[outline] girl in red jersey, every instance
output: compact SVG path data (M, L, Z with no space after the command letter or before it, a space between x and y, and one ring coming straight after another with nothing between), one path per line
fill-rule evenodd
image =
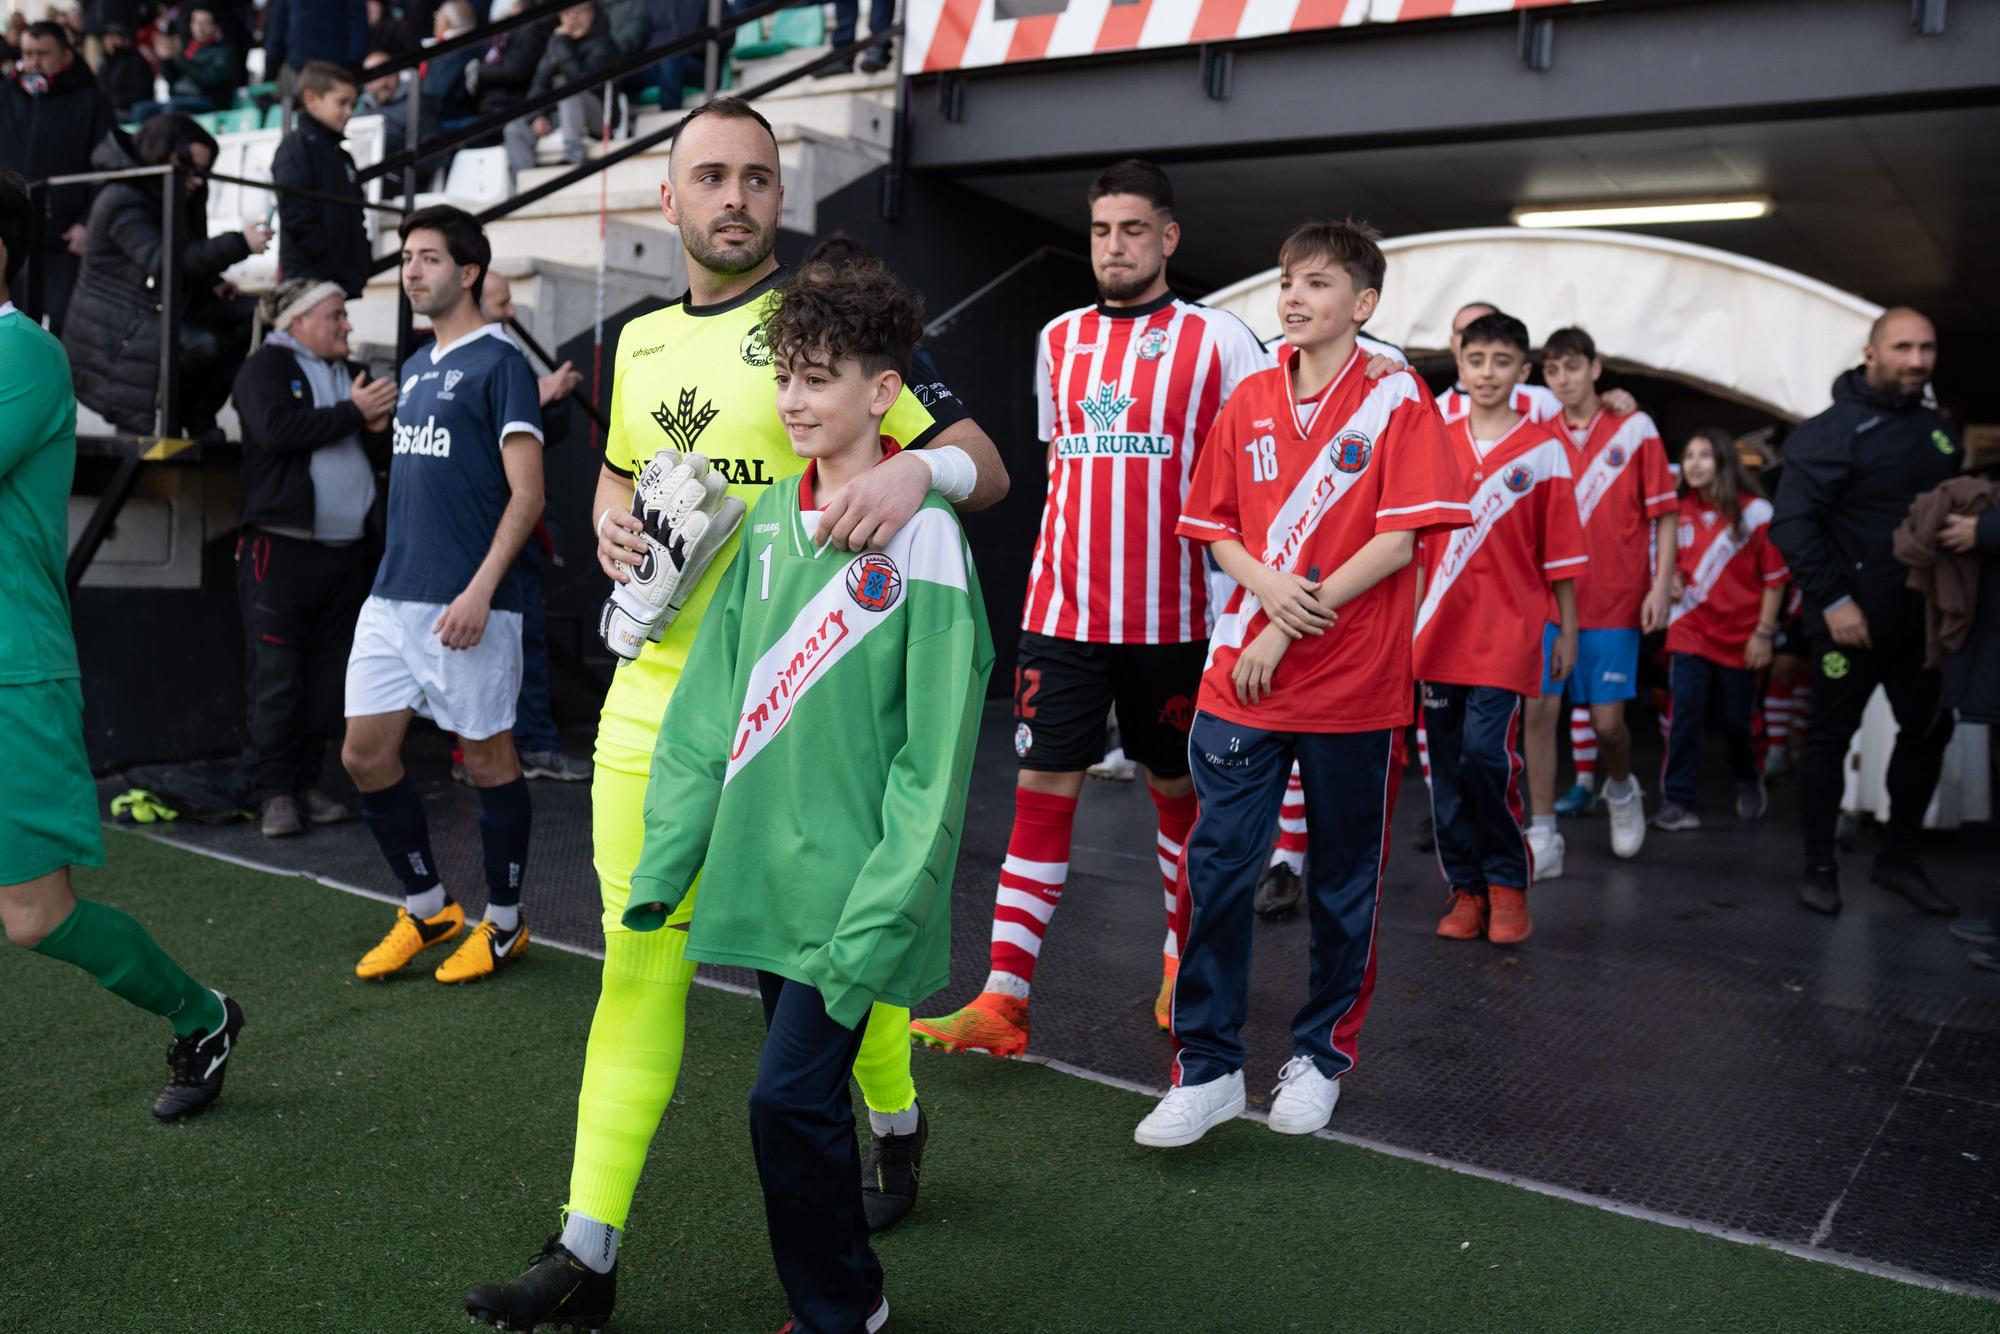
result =
M1652 823L1663 831L1699 829L1697 806L1701 754L1712 700L1718 700L1740 820L1756 820L1765 813L1766 799L1751 740L1751 714L1758 674L1771 661L1780 605L1789 571L1767 532L1773 508L1744 471L1729 433L1707 428L1690 437L1681 454L1679 548L1668 634L1672 704L1668 748L1662 779L1664 803Z

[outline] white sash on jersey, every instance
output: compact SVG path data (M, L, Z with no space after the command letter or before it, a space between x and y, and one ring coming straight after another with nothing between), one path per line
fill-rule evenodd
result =
M1528 452L1516 457L1484 479L1471 498L1472 525L1452 531L1445 553L1435 570L1429 572L1425 596L1416 616L1415 633L1420 634L1459 575L1465 570L1498 523L1516 505L1552 476L1563 475L1566 463L1560 442L1550 439ZM1528 465L1535 473L1530 486L1518 492L1505 485L1503 478L1516 466Z
M1696 567L1694 577L1670 612L1670 625L1703 604L1729 563L1746 547L1757 529L1767 524L1774 510L1768 501L1756 498L1743 508L1741 537L1732 529L1718 536L1704 552Z
M1622 473L1637 458L1638 448L1627 440L1628 435L1637 433L1643 441L1645 427L1650 426L1650 420L1640 412L1629 415L1614 435L1596 454L1574 483L1581 525L1587 528L1596 507ZM1611 461L1614 453L1619 456L1616 462Z

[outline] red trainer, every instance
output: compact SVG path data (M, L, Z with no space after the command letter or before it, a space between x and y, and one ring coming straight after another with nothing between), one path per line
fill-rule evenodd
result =
M1528 939L1532 931L1532 925L1524 891L1518 889L1493 885L1489 890L1491 919L1487 937L1493 943L1503 945L1517 944Z
M1487 897L1454 889L1451 893L1451 907L1436 929L1436 935L1447 939L1464 940L1478 939L1486 934L1488 909Z

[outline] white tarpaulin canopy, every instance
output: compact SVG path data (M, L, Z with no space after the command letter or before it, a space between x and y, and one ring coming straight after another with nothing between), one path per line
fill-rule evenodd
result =
M1420 234L1383 242L1389 265L1380 308L1366 328L1369 334L1418 352L1448 349L1451 316L1470 299L1488 300L1525 321L1536 341L1562 326L1576 324L1590 331L1603 355L1799 421L1827 407L1833 378L1858 362L1868 329L1881 307L1794 272L1715 249L1619 231L1488 228ZM1216 291L1205 303L1235 312L1266 340L1278 334L1276 268Z

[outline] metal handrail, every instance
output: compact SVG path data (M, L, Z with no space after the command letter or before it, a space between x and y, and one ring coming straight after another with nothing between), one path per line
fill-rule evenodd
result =
M520 10L503 19L478 24L458 36L423 46L409 55L396 57L361 73L370 80L416 68L432 59L488 42L494 37L516 29L558 17L562 10L574 4L577 0L552 0L554 2Z

